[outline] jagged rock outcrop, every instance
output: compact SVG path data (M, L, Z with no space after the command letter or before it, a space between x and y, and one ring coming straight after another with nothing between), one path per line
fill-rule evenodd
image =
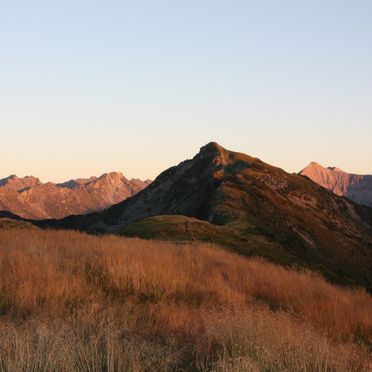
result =
M336 167L330 167L326 168L315 162L311 162L307 167L302 170L299 174L309 178L318 184L334 192L335 194L344 196L359 204L372 207L372 175L359 175L347 173Z
M14 175L0 180L0 210L8 211L24 218L35 219L62 218L69 215L78 214L83 214L104 209L122 201L147 187L150 181L143 181L135 179L128 180L120 172L113 172L104 174L100 178L92 177L88 179L77 179L58 184L49 182L44 184L38 179L34 177L29 177L19 178Z

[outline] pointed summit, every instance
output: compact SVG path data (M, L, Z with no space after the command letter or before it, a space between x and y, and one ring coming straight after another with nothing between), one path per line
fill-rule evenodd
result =
M11 180L17 177L15 176L17 175L11 175L3 179L0 179L0 187L1 187L5 185Z
M211 142L202 147L201 148L199 153L214 153L212 154L218 153L222 153L227 151L220 145L216 142Z
M120 172L117 172L113 171L111 172L105 173L100 176L97 181L103 181L111 183L117 183L126 181L126 179L124 175Z
M323 166L317 162L313 161L307 166L310 167L319 167L323 168Z
M259 159L250 156L243 153L233 151L225 149L224 147L215 142L211 142L201 148L199 152L194 158L193 160L196 161L200 160L206 169L212 170L212 168L225 169L229 168L231 170L238 171L250 166L252 163L261 162Z
M325 169L322 165L317 162L313 161L311 161L308 165L299 172L300 175L306 173L304 172L308 172L310 170Z
M360 175L347 173L336 167L328 167L326 168L316 163L312 162L298 174L305 176L321 186L333 192L337 195L348 197L356 203L372 207L372 175Z
M5 187L13 189L17 191L22 189L27 188L41 184L41 181L37 178L32 176L28 176L21 178L20 178L15 175L12 175L0 180L0 187Z

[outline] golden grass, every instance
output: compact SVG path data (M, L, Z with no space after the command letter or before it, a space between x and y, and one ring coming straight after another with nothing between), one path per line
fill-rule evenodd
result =
M121 238L112 236L96 237L68 231L13 230L0 230L0 371L146 371L150 370L169 371L177 370L204 371L367 371L372 369L370 349L372 344L372 298L364 290L343 288L331 285L318 275L308 272L291 271L258 259L247 259L208 245L181 245Z

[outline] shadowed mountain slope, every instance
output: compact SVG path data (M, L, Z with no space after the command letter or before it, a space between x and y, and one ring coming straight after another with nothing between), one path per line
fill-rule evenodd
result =
M42 221L41 226L74 229L96 233L112 233L149 238L182 241L206 241L215 243L246 255L260 255L282 264L299 264L318 270L333 280L344 283L356 283L370 288L372 281L371 273L372 261L372 210L355 204L326 190L307 178L286 172L247 155L226 150L216 143L210 143L202 148L195 157L165 171L147 188L133 197L100 213L69 217L59 221Z
M317 163L312 162L298 174L306 176L320 185L334 192L335 194L344 196L359 204L372 207L372 175L362 175L350 174L334 167L330 167L326 168Z
M9 212L4 211L0 211L0 229L20 229L27 228L27 229L34 228L35 230L36 226L32 223L35 221L29 221L20 217Z
M5 210L25 218L35 219L60 218L74 214L83 214L104 209L117 203L133 195L148 185L149 181L144 182L136 179L128 180L120 173L114 172L103 174L100 178L94 177L83 179L71 180L60 184L50 183L43 183L38 179L34 177L29 177L19 178L13 175L0 181L0 210Z

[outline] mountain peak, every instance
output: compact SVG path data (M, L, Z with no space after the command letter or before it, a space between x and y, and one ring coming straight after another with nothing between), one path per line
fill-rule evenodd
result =
M336 167L328 167L326 168L316 163L312 162L307 167L302 170L299 174L307 177L316 183L338 195L345 196L357 203L368 206L372 206L372 175L361 175L348 173Z
M322 165L315 161L311 161L305 169L308 168L325 168Z
M211 142L205 145L206 146L201 147L199 154L207 153L208 154L219 154L224 153L228 150L225 149L220 145L216 142Z
M333 167L325 167L318 163L314 161L311 161L308 166L303 169L300 173L300 174L310 169L317 169L327 171L340 172L344 173L345 172L341 169L337 167L331 166Z
M38 179L32 176L21 178L14 176L10 176L0 181L0 210L7 210L22 217L35 219L52 218L61 218L75 214L83 214L104 209L122 201L127 198L132 196L147 186L150 182L144 182L140 180L132 181L128 181L121 172L110 172L102 175L98 178L96 177L72 179L62 183L55 183L51 182L43 183Z
M109 183L116 184L121 183L119 182L127 181L127 180L124 175L120 172L116 172L112 171L113 172L109 172L102 175L98 178L98 181L105 181Z
M103 174L98 178L113 178L124 177L124 175L120 172L114 171L110 171L112 172L108 172Z
M33 176L28 176L21 178L20 178L15 175L11 175L1 180L0 181L0 187L1 187L5 186L15 188L13 189L18 190L29 187L37 185L41 183L39 179Z
M0 187L5 185L11 180L17 178L17 176L15 175L11 175L3 179L0 179Z
M320 164L316 162L312 161L313 162L310 162L308 166L306 166L303 170L298 173L302 175L308 175L305 173L310 172L314 172L312 171L320 172L333 173L331 172L345 173L343 170L337 167L331 166L333 167L325 167Z
M317 162L313 161L311 161L311 162L297 174L301 175L308 176L310 179L309 174L317 173L321 172L322 173L325 171L327 171L327 168L326 168Z
M344 199L337 197L305 178L290 174L243 153L226 150L214 141L204 146L196 156L166 170L146 189L132 197L101 212L84 216L75 216L59 221L46 222L49 227L68 228L97 233L115 233L151 239L204 241L225 246L240 253L263 256L288 264L298 262L305 265L328 266L330 277L342 271L343 277L359 283L372 278L367 269L371 261L366 258L372 235L372 215ZM354 262L361 262L362 272L353 268ZM363 252L358 257L352 252Z

